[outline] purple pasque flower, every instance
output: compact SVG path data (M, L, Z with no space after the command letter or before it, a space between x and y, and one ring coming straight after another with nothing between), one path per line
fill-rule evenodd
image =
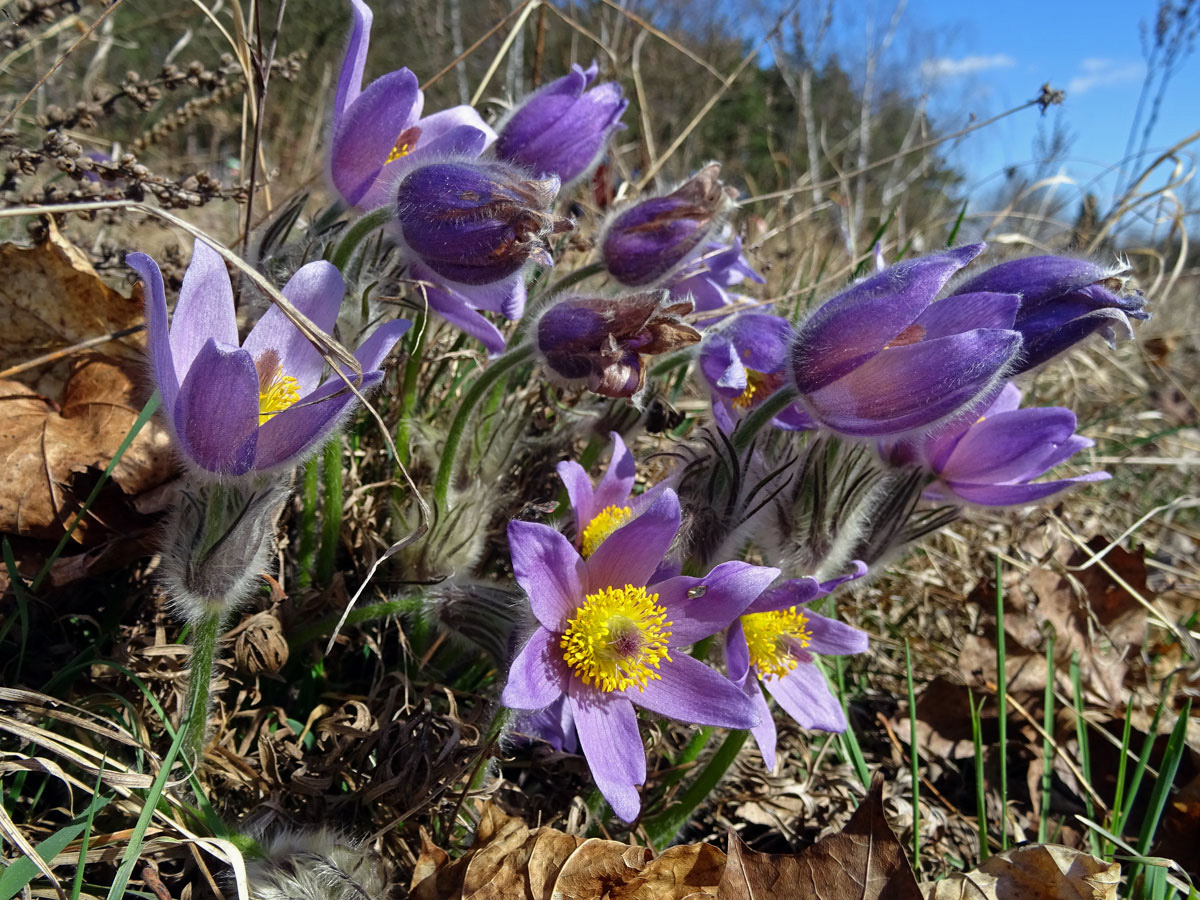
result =
M1014 374L1034 368L1098 331L1113 346L1116 337L1132 338L1130 319L1147 319L1144 294L1127 288L1126 266L1108 270L1088 260L1048 255L1013 260L992 267L963 284L954 293L994 292L1020 294L1021 300L1014 326L1023 335L1023 348Z
M514 521L508 527L515 579L526 592L539 625L512 663L502 702L516 710L543 710L565 697L579 741L600 791L620 818L632 822L641 807L636 787L645 781L646 765L634 705L687 723L744 729L759 724L746 695L737 687L682 649L731 624L776 576L779 570L734 561L719 565L703 578L679 576L650 583L680 527L680 506L675 492L666 490L638 516L614 532L585 560L562 534L543 524Z
M421 294L428 302L429 308L455 327L481 342L492 355L505 351L506 338L496 325L481 313L486 312L498 314L511 321L520 318L524 310L526 299L526 286L523 277L511 278L489 285L470 285L456 284L438 275L418 260L411 260L407 272L408 279L418 284Z
M731 432L739 419L787 383L787 356L794 329L786 319L765 313L743 312L728 318L705 332L699 351L700 370L712 394L714 419L723 431ZM814 427L814 422L799 405L793 403L771 421L774 426L787 430L802 430Z
M269 309L239 345L231 282L222 257L208 244L197 239L169 327L163 280L156 262L144 253L131 253L125 258L144 283L149 351L165 417L188 467L208 477L228 478L284 469L324 443L353 409L356 398L337 375L322 381L323 356L276 305ZM322 331L333 329L345 289L341 274L329 262L319 261L302 266L281 290L284 296ZM411 323L398 319L377 327L355 353L364 373L360 380L345 368L346 377L362 392L382 382L381 362Z
M1020 409L1021 391L1009 382L977 418L971 416L918 441L910 454L939 478L925 492L926 499L996 507L1022 505L1044 499L1079 483L1106 480L1112 476L1103 471L1047 482L1032 481L1078 452L1094 445L1092 440L1075 434L1076 417L1069 409L1054 407Z
M721 224L736 195L719 180L720 166L714 162L699 171L688 181L671 193L638 201L617 212L608 222L600 239L602 257L607 270L618 282L631 287L643 287L662 281L696 252Z
M666 353L692 345L701 339L700 333L682 321L682 317L692 311L691 301L672 302L664 289L610 298L567 296L550 304L537 322L535 341L544 365L551 373L569 382L580 382L589 390L604 396L630 398L636 397L645 384L645 368L641 357Z
M971 292L932 302L948 279L983 250L981 243L899 262L860 281L822 305L799 328L791 350L790 369L802 403L816 421L833 432L856 437L892 436L926 428L958 413L992 391L1018 357L1022 335L1013 328L1020 297L1011 293Z
M672 297L677 299L692 298L697 313L719 311L734 302L728 289L738 286L748 279L759 284L765 284L765 278L753 268L742 250L740 237L735 237L733 243L728 245L716 242L707 243L701 256L686 265L668 285ZM717 316L703 320L705 324L716 321Z
M828 594L842 583L865 575L867 566L856 561L854 573L821 584L811 577L789 580L760 594L731 626L726 634L726 654L729 676L754 704L760 721L751 730L768 769L775 768L776 728L759 684L764 685L779 705L804 729L843 732L848 726L841 705L831 692L824 676L815 664L815 655L844 655L864 652L868 646L868 634L802 607Z
M545 238L571 229L571 221L549 212L560 183L556 176L534 181L509 164L493 161L456 160L425 164L409 171L401 180L395 197L397 221L409 254L442 279L458 284L477 287L515 280L530 259L548 267L554 264Z
M517 164L538 175L556 175L563 184L569 183L587 172L601 155L613 131L623 127L619 120L628 104L618 83L608 82L587 90L597 75L598 67L594 62L587 70L573 63L571 73L544 86L525 99L500 126L493 150L497 158Z
M361 0L350 0L354 19L347 52L341 70L334 104L331 163L332 180L340 194L351 205L369 209L387 204L396 179L410 167L424 161L451 155L477 157L496 136L471 106L459 106L422 118L424 97L415 75L405 67L384 75L363 89L362 84L373 16L369 7Z

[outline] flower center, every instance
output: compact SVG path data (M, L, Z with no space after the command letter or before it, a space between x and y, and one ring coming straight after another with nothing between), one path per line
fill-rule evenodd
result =
M749 651L750 661L762 677L771 676L782 677L797 667L798 662L792 653L793 641L803 648L809 645L812 635L806 627L808 619L793 606L786 610L749 614L740 618Z
M603 541L633 517L633 510L627 506L619 508L611 505L605 508L590 521L583 532L581 554L585 559L591 556Z
M761 393L767 385L767 379L765 374L756 370L746 368L747 386L743 393L731 401L734 408L743 411L749 409L755 402L763 399Z
M662 660L670 661L667 644L672 623L665 620L666 610L658 604L658 594L648 594L646 588L627 585L623 588L609 587L597 593L587 595L559 641L564 659L586 686L593 684L602 691L609 692L635 686L641 691L649 680L662 678L656 672Z
M421 129L415 125L402 131L385 161L385 165L408 155L414 150L421 133Z
M278 413L286 409L298 401L300 396L300 387L297 379L284 373L277 351L272 349L264 352L255 362L259 386L259 426L263 425Z

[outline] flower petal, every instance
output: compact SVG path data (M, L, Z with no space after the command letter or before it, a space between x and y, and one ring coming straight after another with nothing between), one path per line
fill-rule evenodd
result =
M1015 293L1039 299L1057 296L1102 281L1107 275L1106 270L1091 261L1062 256L1047 255L1016 259L993 266L961 285L954 293L992 292Z
M584 600L585 563L565 536L548 526L538 523L511 521L508 526L508 537L515 578L528 595L533 613L540 623L551 632L560 633L565 629L567 619L576 612Z
M335 185L344 198L353 205L360 205L403 132L417 122L423 100L416 76L405 67L387 74L371 83L343 112L333 134L331 161L331 174Z
M743 684L750 674L750 663L749 650L744 631L740 619L732 622L727 630L725 643L726 667L730 680L736 684Z
M681 576L662 582L653 588L659 593L659 602L667 611L668 618L673 622L671 647L683 647L721 631L746 611L755 600L780 574L778 569L753 565L739 561L730 561L718 565L702 578Z
M245 474L255 465L259 409L258 381L253 359L249 353L239 348L227 349L220 348L215 339L209 338L201 348L180 388L174 409L174 421L181 447L186 456L203 470L216 475L237 476Z
M1019 409L986 417L972 425L957 444L939 473L945 480L978 483L996 483L1028 481L1039 476L1065 458L1060 451L1064 444L1068 445L1068 455L1083 448L1069 440L1074 436L1076 417L1069 409L1057 407Z
M762 679L762 683L784 710L803 728L833 732L842 732L846 730L847 724L843 709L831 692L824 676L815 665L802 663L782 678L768 677Z
M126 263L137 272L144 284L144 302L148 333L148 344L154 372L155 381L162 398L162 407L169 421L173 418L174 408L179 388L179 380L175 370L169 336L169 323L163 280L158 266L152 258L142 253L131 253L126 256Z
M944 483L946 487L961 500L975 505L996 507L1027 505L1046 498L1077 484L1108 480L1112 476L1105 472L1094 472L1083 475L1054 481L1007 485L962 483L958 482Z
M808 576L803 578L790 579L773 588L763 591L746 610L746 614L753 614L783 610L792 606L805 604L823 595L820 584L814 577Z
M585 589L588 594L610 587L646 586L676 537L681 522L679 501L674 491L666 490L642 514L615 531L603 541L586 563Z
M428 133L430 121L447 114L440 113L416 123L420 131L419 143L414 151L381 167L372 183L357 204L365 209L384 205L392 200L396 185L408 171L424 163L447 158L477 158L483 151L492 133L475 112L474 119L478 121L478 125L458 125L441 134L433 136Z
M752 676L746 680L743 690L751 702L753 710L759 719L759 724L750 729L764 762L766 769L770 772L774 770L776 761L777 730L775 722L757 678Z
M611 460L594 493L593 499L595 514L609 506L623 507L627 505L632 492L636 476L636 464L633 456L618 433L610 432L612 443Z
M573 460L564 460L557 463L556 470L565 487L575 517L576 543L580 543L585 529L598 511L593 501L594 489L589 476L580 464Z
M207 242L195 240L192 258L185 273L171 324L170 339L176 374L180 385L184 382L189 370L201 349L211 337L221 345L236 347L239 343L231 282L222 257Z
M425 284L424 289L431 309L456 328L481 342L490 353L499 354L505 349L506 341L504 336L497 327L483 316L458 292L446 286L430 282Z
M1013 329L1020 303L1020 296L1016 294L983 293L958 294L930 304L913 323L924 328L924 341L981 328Z
M758 724L759 720L746 694L736 685L687 653L673 650L671 662L663 662L656 672L660 678L649 681L641 691L632 686L621 693L632 702L653 712L685 723L733 728L749 728Z
M812 636L808 649L813 653L824 655L849 655L865 652L868 648L869 641L867 633L841 622L806 610L804 614L808 621L808 629Z
M597 786L617 816L627 822L633 822L640 809L640 799L636 788L644 783L646 775L645 753L637 727L636 715L629 700L620 695L608 695L573 678L569 681L569 696L579 740Z
M511 709L534 710L546 707L565 693L569 672L558 649L559 636L542 627L536 630L516 656L511 664L508 681L501 695L501 702Z
M336 128L346 108L354 102L361 93L361 86L369 44L373 13L363 0L351 0L353 23L345 57L339 77L334 107L334 127Z
M274 350L285 375L295 378L299 383L301 396L311 393L318 387L324 364L323 356L278 306L272 304L248 335L242 346L257 360L268 350ZM345 283L337 268L326 260L310 262L299 269L282 289L282 294L321 330L327 334L334 328L345 290Z

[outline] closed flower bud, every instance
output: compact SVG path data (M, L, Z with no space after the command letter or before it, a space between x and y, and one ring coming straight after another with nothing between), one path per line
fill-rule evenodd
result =
M514 276L531 260L546 266L553 264L545 238L571 229L570 221L549 212L561 182L555 175L541 180L530 179L506 163L460 161L428 164L412 170L400 183L396 199L396 213L405 245L414 257L438 275L453 282L474 286L497 283Z
M962 285L955 293L962 294L984 291L1019 294L1021 299L1014 326L1023 336L1022 352L1014 374L1034 368L1098 331L1112 345L1117 337L1132 338L1130 319L1148 319L1150 314L1143 310L1146 297L1139 291L1128 290L1124 269L1107 269L1087 260L1055 256L1037 256L1000 263Z
M574 63L571 73L547 85L529 96L511 115L500 129L494 148L497 158L519 164L540 175L557 175L563 183L572 181L590 169L604 149L612 132L621 127L620 118L628 104L618 83L605 83L588 90L598 71L594 62L586 71Z
M603 260L610 274L622 284L635 287L647 286L663 280L700 249L721 223L736 194L719 181L720 166L714 163L703 168L687 182L670 194L637 202L621 211L610 221L601 239Z
M582 382L590 391L609 397L633 398L644 385L646 375L641 357L671 352L700 341L700 333L680 319L692 311L691 301L672 302L666 291L650 291L616 298L568 297L552 303L537 324L536 343L546 368L563 379Z

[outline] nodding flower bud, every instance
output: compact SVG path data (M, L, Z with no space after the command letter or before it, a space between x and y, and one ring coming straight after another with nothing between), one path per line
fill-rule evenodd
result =
M587 90L596 76L599 67L594 63L586 70L574 63L571 73L554 81L532 94L518 106L500 128L494 151L498 158L521 165L538 174L558 176L564 184L570 182L589 170L603 151L610 135L622 126L619 119L628 105L619 84L611 81Z
M413 256L438 275L453 282L469 285L493 284L515 276L531 259L547 267L553 265L545 237L571 229L570 220L553 215L549 209L561 185L557 176L533 180L506 163L459 161L428 164L412 170L400 183L396 199L396 212L404 242Z
M691 300L672 302L666 291L650 291L615 298L565 297L549 306L538 322L536 333L536 345L546 367L562 379L582 382L590 391L613 398L633 398L642 388L646 380L642 357L670 352L695 344L700 340L700 333L680 319L693 310Z
M1143 310L1145 298L1141 292L1127 289L1126 268L1106 269L1088 260L1054 256L1039 256L1009 261L992 267L959 287L955 294L981 292L1018 293L1021 299L1014 326L1023 335L1023 347L1014 374L1034 368L1098 331L1112 345L1117 337L1132 338L1130 319L1148 319L1150 314Z
M720 165L713 163L705 167L672 193L637 202L617 213L607 226L601 239L603 261L610 274L620 283L633 287L647 286L663 280L700 249L721 223L737 192L725 187L719 179Z

